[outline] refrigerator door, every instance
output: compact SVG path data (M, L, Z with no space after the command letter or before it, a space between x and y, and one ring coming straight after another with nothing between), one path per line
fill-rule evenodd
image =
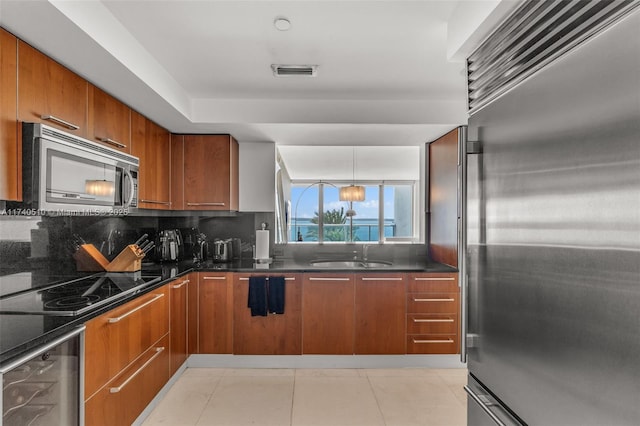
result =
M470 373L527 425L640 425L640 32L640 13L634 13L541 71L470 117L469 139L479 138L483 153L475 158L477 186L468 190L468 279L469 287L468 366ZM469 425L483 424L472 417L477 410L470 401Z

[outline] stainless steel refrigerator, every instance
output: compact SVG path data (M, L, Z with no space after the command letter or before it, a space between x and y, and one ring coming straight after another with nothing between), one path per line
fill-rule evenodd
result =
M546 63L471 111L468 130L466 192L466 289L468 304L467 348L468 376L468 425L522 424L531 425L640 425L640 10L634 2L617 2L628 8L619 17L594 31L589 37ZM529 2L576 6L590 2Z

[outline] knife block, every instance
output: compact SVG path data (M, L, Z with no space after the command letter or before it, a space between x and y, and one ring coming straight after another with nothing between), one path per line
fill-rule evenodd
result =
M134 244L129 245L123 249L113 261L109 262L96 247L91 244L82 244L72 257L76 260L76 266L78 271L87 272L101 272L105 271L114 272L133 272L141 270L141 259L145 256L138 246Z
M89 272L96 272L105 271L109 263L109 262L96 247L91 244L82 244L73 255L73 257L76 261L76 266L78 271Z
M145 255L136 244L131 244L126 247L119 253L117 257L106 266L106 270L110 272L133 272L141 270L141 260Z

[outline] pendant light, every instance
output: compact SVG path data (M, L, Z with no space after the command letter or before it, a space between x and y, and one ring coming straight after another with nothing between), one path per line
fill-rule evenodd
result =
M352 184L348 186L340 188L339 193L339 200L342 201L354 202L355 201L365 201L365 190L364 186L355 185L355 146L353 147L352 164Z
M114 181L110 181L106 180L106 166L103 166L104 179L88 180L85 181L85 193L98 196L110 196L114 194L115 190L115 185Z

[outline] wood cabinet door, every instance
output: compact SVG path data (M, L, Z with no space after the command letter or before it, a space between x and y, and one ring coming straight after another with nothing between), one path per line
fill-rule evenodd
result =
M88 139L104 145L127 153L131 153L130 108L126 105L105 92L89 83L88 88Z
M194 272L188 275L189 282L187 286L187 354L189 355L198 353L198 337L199 297L198 288L199 290L198 273Z
M185 210L238 210L238 144L230 135L184 135L184 196Z
M167 210L171 208L170 183L170 136L169 132L135 111L131 111L131 136L132 154L140 159L139 171L138 192L138 208L157 209Z
M18 117L20 121L33 122L41 122L82 137L87 137L87 118L88 82L82 78L22 41L18 41Z
M301 311L302 283L300 274L285 274L285 307L284 314L270 314L266 316L252 316L248 304L249 277L257 275L269 277L282 274L234 274L234 287L233 291L234 305L233 310L234 314L233 327L234 334L233 343L233 353L237 355L300 355L302 351L302 320Z
M302 329L303 343L303 354L354 354L354 304L355 290L353 274L339 274L304 274L303 283L302 305L303 325Z
M21 160L22 146L18 138L17 115L17 38L0 27L0 200L9 200L20 201L22 197L22 167Z
M169 323L170 307L168 286L163 286L139 297L91 320L86 323L85 342L85 399L91 396L126 367L163 336L169 332Z
M170 171L171 179L171 205L173 210L185 210L184 199L184 136L182 135L171 134L171 159Z
M171 374L174 374L182 364L186 361L188 354L187 337L188 339L188 324L187 320L188 304L188 285L190 282L190 276L185 276L169 283L170 292L171 308L170 326L171 346L170 354L171 358Z
M198 278L198 294L199 298L198 315L198 353L203 354L231 354L233 349L233 334L232 330L233 312L233 287L230 273L220 273L200 272Z
M405 305L406 283L405 274L399 273L377 274L364 274L358 273L356 277L355 292L355 354L405 354L405 336L406 310Z

